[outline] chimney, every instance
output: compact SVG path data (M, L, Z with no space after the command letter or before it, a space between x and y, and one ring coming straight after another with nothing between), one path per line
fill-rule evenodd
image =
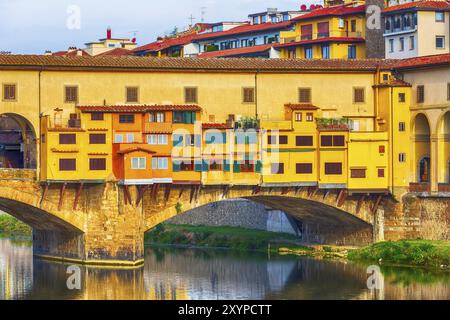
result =
M112 31L110 27L108 27L107 30L107 38L109 41L112 37Z
M45 55L52 55L52 51L50 50L46 50L44 54Z
M83 51L80 49L78 49L77 52L77 56L82 56L83 55Z

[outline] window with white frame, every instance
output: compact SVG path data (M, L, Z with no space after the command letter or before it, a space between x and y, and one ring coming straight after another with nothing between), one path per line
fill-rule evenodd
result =
M147 135L147 143L150 145L156 145L157 143L157 135L153 134L149 135Z
M168 143L168 135L162 134L164 135L158 135L158 144L161 145L167 145Z
M436 49L444 49L445 47L445 36L436 36Z
M154 157L152 160L152 169L157 170L167 170L168 168L168 158L166 157Z
M134 134L132 133L127 133L126 135L127 143L133 143L134 141Z
M133 157L131 160L131 165L132 169L138 170L142 170L146 169L146 158L144 157Z
M124 134L115 134L114 141L116 143L122 143L124 142L123 135Z

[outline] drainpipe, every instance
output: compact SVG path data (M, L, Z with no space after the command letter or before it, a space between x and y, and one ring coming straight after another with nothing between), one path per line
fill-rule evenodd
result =
M42 120L41 101L41 75L43 67L42 66L40 71L39 69L38 78L38 101L39 121L39 132L36 138L38 145L36 146L36 150L38 154L39 158L37 162L39 164L36 173L37 180L40 181L41 175L42 164L41 145L42 127L42 123L41 118Z
M393 103L394 99L393 94L393 87L391 87L390 90L390 114L391 112L390 119L390 126L389 124L390 129L390 133L391 137L390 141L391 141L390 145L391 157L391 166L390 170L391 180L391 194L394 195L394 136L393 132L394 128L394 116Z
M257 86L258 76L259 70L256 70L255 75L254 81L255 83L255 112L256 120L260 119L259 118L258 109L258 90Z
M375 112L374 117L375 115L374 122L374 127L375 131L378 131L378 126L377 121L379 113L379 89L378 85L380 84L380 67L378 64L375 76L375 86L376 84L375 91L375 102L374 100L375 108Z

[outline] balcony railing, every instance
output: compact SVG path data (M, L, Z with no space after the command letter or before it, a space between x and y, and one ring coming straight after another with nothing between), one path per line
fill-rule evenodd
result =
M362 36L362 32L358 31L354 32L342 30L331 30L327 32L314 33L310 34L305 34L293 37L292 36L281 38L280 41L281 44L284 44L292 42L298 42L312 40L321 39L331 37L339 37L337 38L350 37L361 38Z
M439 192L450 193L450 183L440 183L438 186L438 190Z
M410 192L430 192L431 190L431 185L428 183L410 183L410 188L409 186Z
M144 125L144 133L169 133L173 132L173 128L172 123L162 122L161 123L155 122L146 122Z
M317 125L317 129L320 131L325 131L342 130L347 131L351 129L351 122L349 119L345 118L318 118L316 119Z
M81 122L81 119L75 118L49 118L48 123L48 125L47 123L49 129L71 129L75 130L80 129L84 129Z

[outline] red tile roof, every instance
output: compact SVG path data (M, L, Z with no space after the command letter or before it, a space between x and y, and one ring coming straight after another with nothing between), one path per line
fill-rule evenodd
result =
M230 129L231 127L225 123L202 123L202 129Z
M98 112L113 113L132 112L141 113L153 111L200 111L202 110L199 106L195 105L118 105L116 106L78 106L77 108L82 112Z
M224 37L233 35L259 32L271 30L288 28L293 24L290 20L285 22L273 23L267 22L269 23L257 24L253 25L249 24L245 24L231 29L226 31L218 32L213 32L201 34L197 35L194 39L194 41L204 40L208 39Z
M450 65L450 53L439 55L435 55L419 57L401 60L398 60L397 64L395 64L394 69L404 69L420 67L435 66L446 65Z
M446 1L416 1L418 2L413 2L405 3L385 8L383 11L385 13L403 10L411 9L415 9L420 11L423 10L443 10L445 11L450 10L450 3Z
M292 110L316 110L320 109L320 108L311 104L294 104L288 103L290 104L286 104L285 107L289 108Z
M272 44L267 44L265 45L260 45L249 47L247 47L232 49L218 51L206 52L203 53L198 55L199 58L203 58L224 57L230 57L240 55L256 53L265 52L271 49L274 45Z
M311 12L298 16L290 21L296 21L312 19L320 17L331 16L342 16L356 14L365 14L365 5L354 6L346 5L340 5L338 6L326 7L313 10Z
M156 152L151 150L140 147L134 147L126 149L117 151L118 154L122 154L120 155L136 152L140 152L138 151L145 152L151 154L155 154Z
M360 37L324 37L326 38L321 38L315 39L290 42L282 44L276 44L274 47L278 48L283 47L287 47L300 45L304 45L316 43L331 42L343 42L347 43L364 42L365 40L364 38Z
M139 47L136 48L132 51L137 52L145 51L150 52L157 52L171 47L176 46L184 45L189 43L195 38L196 34L188 34L190 35L186 35L175 38L163 39L165 40L158 41Z
M122 48L116 48L100 54L97 56L131 56L134 54L132 50L130 50Z
M177 58L159 58L124 56L82 57L67 57L36 55L0 55L0 69L11 70L40 70L63 71L80 71L155 72L171 72L175 71L184 72L190 71L195 72L201 71L222 72L228 71L251 72L257 71L262 72L282 72L286 73L304 71L374 71L379 67L384 70L391 69L399 60L371 59L358 59L354 60L338 59L321 60L287 59L236 58L219 59Z

